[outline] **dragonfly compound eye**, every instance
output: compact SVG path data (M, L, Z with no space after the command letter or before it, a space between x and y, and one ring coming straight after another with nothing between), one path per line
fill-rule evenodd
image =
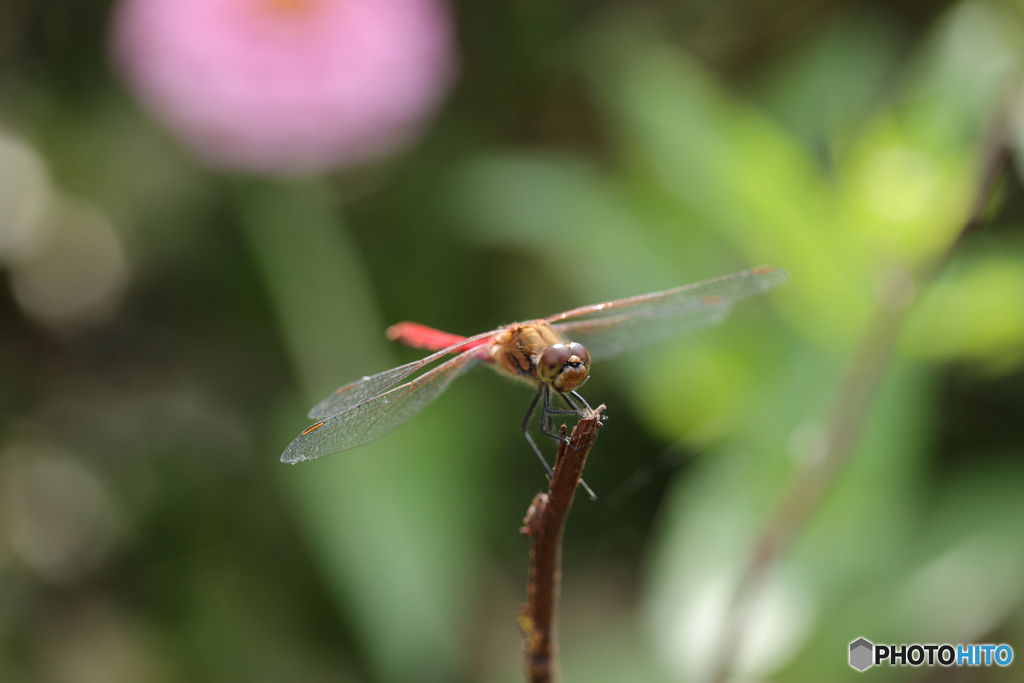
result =
M568 346L573 355L577 356L584 365L589 365L590 361L590 355L586 348L582 344L575 342L571 342Z
M549 383L553 382L561 371L563 367L574 354L569 347L563 344L555 344L548 347L541 356L537 365L536 371L539 379L544 382Z

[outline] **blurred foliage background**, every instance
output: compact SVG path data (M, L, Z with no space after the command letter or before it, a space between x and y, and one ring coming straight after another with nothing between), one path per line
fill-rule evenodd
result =
M658 290L767 262L790 270L791 282L762 300L744 303L723 326L594 368L584 395L610 415L586 473L600 500L577 502L567 532L561 624L564 677L576 681L702 681L714 676L730 603L746 562L794 476L821 457L829 415L844 404L840 386L892 272L920 274L954 242L975 195L985 137L998 107L1018 96L1024 7L1013 0L950 2L749 2L458 3L454 8L461 75L440 114L413 147L389 159L313 179L269 180L206 170L140 109L109 65L109 4L100 0L5 0L0 7L0 480L0 679L6 682L337 681L518 681L522 675L514 610L524 597L528 545L517 529L544 476L518 431L530 393L487 372L474 372L396 434L358 450L290 468L277 461L311 405L341 383L418 357L383 340L385 325L409 318L463 335L601 300ZM1007 642L1024 653L1024 194L1012 168L983 230L959 245L934 279L918 278L914 302L851 458L792 546L768 571L749 607L731 668L742 680L841 681L860 675L846 664L847 643L862 635L875 642ZM1019 681L1017 661L1009 669L874 668L875 680Z

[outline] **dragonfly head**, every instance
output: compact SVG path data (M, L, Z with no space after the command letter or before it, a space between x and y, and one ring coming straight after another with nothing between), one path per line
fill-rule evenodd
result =
M571 392L583 383L588 377L590 361L590 354L582 344L573 342L567 345L559 343L549 346L541 355L536 365L537 377L543 382L549 384L560 393Z

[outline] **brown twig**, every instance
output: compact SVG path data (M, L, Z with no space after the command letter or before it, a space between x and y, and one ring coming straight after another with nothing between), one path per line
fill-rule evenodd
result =
M536 494L528 510L520 533L533 539L526 604L519 607L516 617L524 636L523 648L525 652L524 667L530 683L550 683L557 675L557 635L555 629L555 616L561 578L561 549L564 526L583 472L589 452L596 441L601 422L602 405L576 424L568 443L560 443L548 492ZM564 424L559 432L563 438L567 432Z
M902 325L914 294L914 278L906 270L893 270L879 295L878 307L852 359L838 391L836 404L826 428L823 448L814 463L794 472L775 509L757 536L732 598L717 655L715 669L711 680L723 683L729 679L737 649L742 641L750 607L768 571L789 548L813 516L819 505L832 487L856 446L876 392L895 349ZM922 270L916 279L926 283L941 269L964 238L981 225L999 182L1012 160L1008 125L1000 112L985 143L981 174L973 203L957 237L942 255Z

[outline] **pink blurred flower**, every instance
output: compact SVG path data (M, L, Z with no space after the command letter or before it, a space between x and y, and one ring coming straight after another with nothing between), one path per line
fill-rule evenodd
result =
M219 166L252 171L291 173L348 165L383 155L409 141L440 102L453 77L454 63L450 18L443 0L123 0L115 15L113 29L113 57L145 105L207 162Z

